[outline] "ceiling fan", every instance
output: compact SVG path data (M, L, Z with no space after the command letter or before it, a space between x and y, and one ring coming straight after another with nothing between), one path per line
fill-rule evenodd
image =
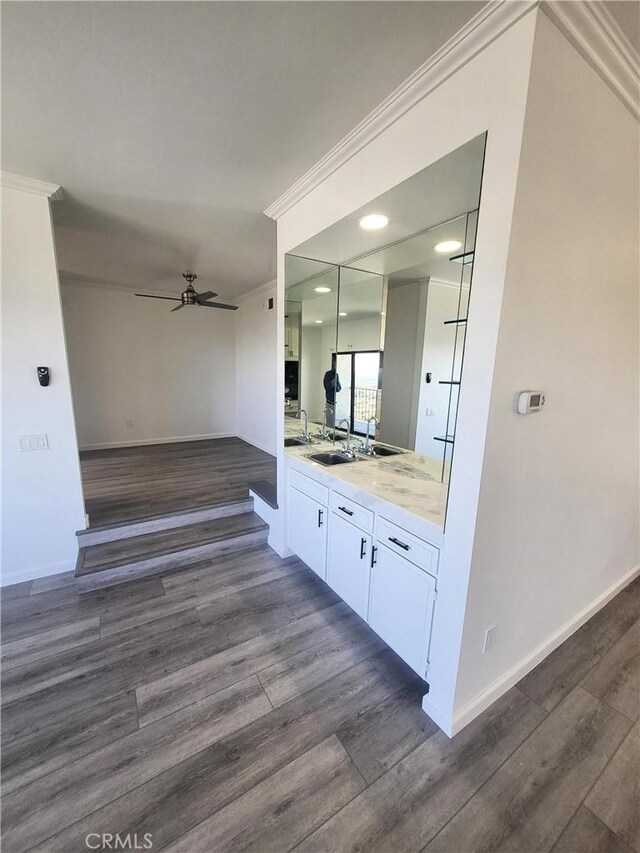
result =
M237 310L238 306L208 301L218 295L210 290L202 293L197 293L192 283L198 278L196 274L189 272L184 272L183 277L187 282L187 286L186 290L182 292L180 298L176 297L160 296L148 294L135 294L136 296L148 298L163 299L182 303L171 310L176 312L186 306L201 306L210 307L228 310Z

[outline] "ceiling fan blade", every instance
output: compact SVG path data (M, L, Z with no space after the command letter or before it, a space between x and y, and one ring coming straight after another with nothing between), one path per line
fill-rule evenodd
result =
M165 296L160 296L148 294L140 294L136 293L135 296L147 298L163 299L167 300L176 301L181 301L180 298L171 297Z
M186 306L182 302L181 304L172 309L171 308L171 313L172 313L181 309Z
M199 293L198 296L198 300L202 302L206 301L217 296L218 294L214 292L210 291L205 291L207 292Z
M210 307L223 309L230 310L238 310L238 306L214 302L203 302L199 304L204 307Z

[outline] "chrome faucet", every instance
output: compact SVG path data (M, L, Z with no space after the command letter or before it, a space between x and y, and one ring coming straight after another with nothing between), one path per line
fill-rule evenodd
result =
M366 439L361 448L361 452L368 455L374 455L374 449L370 442L370 428L372 421L378 428L380 424L378 417L373 416L367 420L367 426ZM374 440L375 438L375 428L374 430Z
M355 459L357 454L351 449L350 444L351 435L350 430L350 422L346 419L341 419L337 425L339 429L343 425L341 424L346 424L347 437L342 449L341 454L351 459Z
M304 409L300 409L297 417L301 419L304 414L304 428L301 436L304 441L308 443L310 442L310 437L308 433L308 412Z
M331 440L331 436L327 430L327 414L330 408L327 404L323 410L323 414L322 425L317 435L319 439L320 438L324 440Z

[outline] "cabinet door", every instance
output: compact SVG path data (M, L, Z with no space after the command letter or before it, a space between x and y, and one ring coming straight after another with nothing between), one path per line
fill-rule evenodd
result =
M423 678L425 677L435 594L435 579L383 545L376 542L371 577L369 624L387 644Z
M334 513L331 513L327 567L327 582L338 595L363 619L367 619L368 607L372 537Z
M324 580L326 575L327 509L315 500L292 486L289 486L288 497L288 545L295 554Z

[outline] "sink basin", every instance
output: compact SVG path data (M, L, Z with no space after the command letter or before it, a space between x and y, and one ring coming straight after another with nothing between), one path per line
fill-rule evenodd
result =
M379 445L373 445L373 455L380 457L386 457L391 456L400 455L403 451L396 449Z
M330 466L342 464L347 464L356 461L355 459L351 459L338 452L320 452L311 454L306 457L325 466Z
M300 446L309 446L315 443L311 440L307 441L301 438L295 437L289 437L284 439L284 444L285 448L287 447Z

